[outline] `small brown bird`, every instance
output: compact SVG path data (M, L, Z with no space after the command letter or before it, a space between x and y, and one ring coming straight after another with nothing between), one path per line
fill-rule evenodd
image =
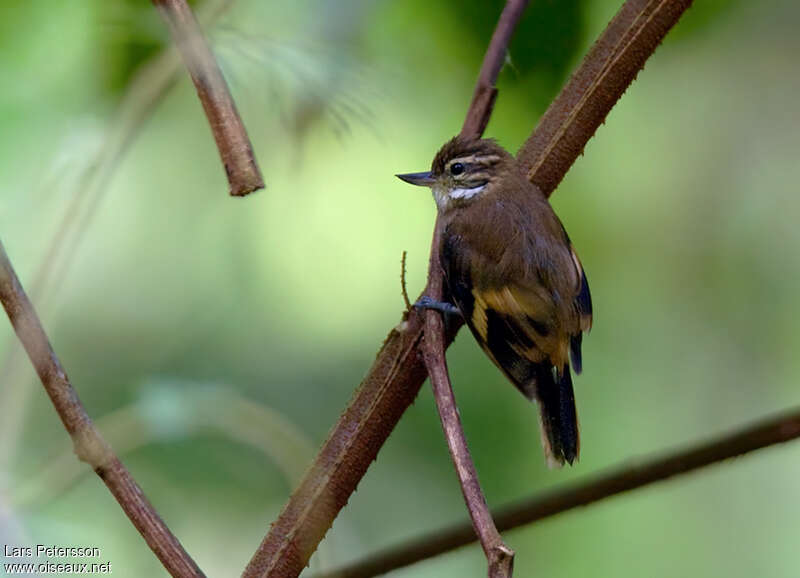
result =
M462 315L478 342L491 359L526 397L538 400L541 416L542 441L549 466L560 466L566 461L571 464L579 455L579 435L570 367L580 374L582 334L590 329L592 322L592 304L587 279L566 231L542 192L529 181L514 157L493 141L456 137L444 145L435 157L430 172L396 175L408 183L430 187L438 207L442 229L440 260L454 305L424 298L416 305Z

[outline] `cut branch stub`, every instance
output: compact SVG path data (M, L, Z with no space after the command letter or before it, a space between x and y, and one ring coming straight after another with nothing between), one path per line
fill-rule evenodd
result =
M186 67L191 77L211 128L230 186L230 195L243 196L264 187L262 176L255 159L251 143L222 73L214 56L200 29L195 17L185 0L152 0L167 23Z

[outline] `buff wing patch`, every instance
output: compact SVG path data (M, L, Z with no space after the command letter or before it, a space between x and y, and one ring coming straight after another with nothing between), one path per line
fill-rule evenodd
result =
M547 360L547 366L564 367L568 353L568 343L554 329L546 314L552 307L544 297L531 291L513 287L505 287L491 290L471 290L474 302L470 324L480 343L499 367L505 371L519 387L526 385L535 377L534 367ZM532 392L522 391L530 396Z

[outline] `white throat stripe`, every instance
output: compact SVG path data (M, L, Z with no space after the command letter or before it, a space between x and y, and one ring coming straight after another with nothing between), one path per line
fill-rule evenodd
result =
M486 186L485 184L479 186L471 188L460 188L454 189L450 192L448 196L453 199L468 199L480 193Z

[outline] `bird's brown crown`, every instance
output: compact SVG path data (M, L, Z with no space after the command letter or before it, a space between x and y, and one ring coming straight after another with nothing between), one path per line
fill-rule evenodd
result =
M445 143L434 158L431 172L408 173L396 175L402 180L414 185L430 187L440 212L444 212L473 203L501 187L503 175L515 171L516 167L513 157L492 139L468 139L458 136Z
M453 161L469 162L479 160L482 167L489 167L511 158L508 152L496 143L495 139L468 139L459 135L444 144L434 158L431 169L432 174L437 176L444 174Z

